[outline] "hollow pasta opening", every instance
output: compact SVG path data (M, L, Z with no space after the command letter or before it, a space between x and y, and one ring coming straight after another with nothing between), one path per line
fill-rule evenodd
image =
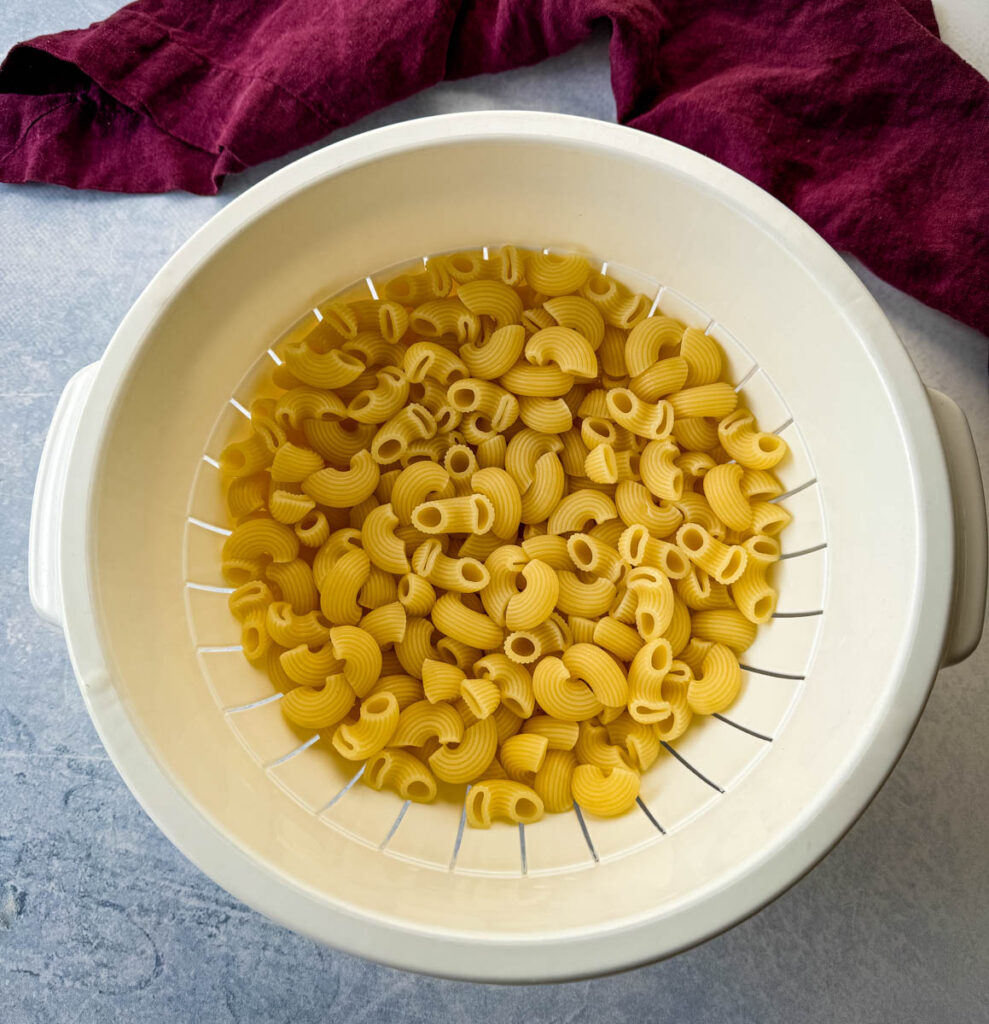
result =
M511 639L510 644L512 651L517 657L524 658L532 657L536 652L536 647L534 641L526 636L516 636Z
M521 797L515 802L514 810L516 817L520 819L528 819L532 818L538 814L538 809L536 804L529 797Z
M600 274L594 274L588 281L586 286L589 292L598 297L603 299L617 293L617 284L605 276Z
M478 496L473 503L475 511L476 523L476 531L479 533L485 533L489 529L493 517L490 505Z
M461 384L450 389L448 397L454 407L463 412L470 411L474 406L478 399L476 388L470 384Z
M727 578L737 577L741 573L743 555L743 551L735 547L732 551L722 571L722 575Z
M448 462L448 471L458 474L465 474L470 470L471 462L469 454L465 451L461 449L456 449L450 456Z
M761 435L758 440L757 445L762 452L769 454L775 454L779 449L781 442L779 438L773 435Z
M485 578L485 570L480 564L472 561L464 561L461 566L461 577L465 582L473 584L483 582Z
M362 709L370 715L379 715L387 713L391 706L391 702L387 695L381 694L373 696L364 702Z
M672 549L668 549L665 554L665 566L668 574L682 575L686 573L687 565L685 558L677 551Z
M427 505L416 510L415 518L418 522L419 526L428 529L437 528L442 524L444 517L440 509Z
M645 610L638 612L637 616L639 629L644 636L653 636L656 630L657 622L654 615L651 611Z
M351 401L350 406L351 410L359 411L368 407L371 403L371 399L369 395L363 393L358 395Z
M678 539L681 544L689 550L696 553L700 551L704 546L704 537L700 530L688 527L682 531Z
M450 264L453 269L462 274L473 272L476 267L476 261L473 259L463 254L458 254L450 258Z
M759 554L767 556L776 556L778 553L778 545L767 538L758 538L752 544L753 551Z
M757 599L753 607L753 614L756 619L761 620L767 619L771 616L774 605L774 601L772 595L766 595Z
M428 800L432 793L432 788L422 780L413 780L405 786L405 795L407 799L419 799Z
M393 438L387 438L381 442L378 448L378 457L387 463L397 459L403 450L403 445L400 440Z
M669 666L669 657L666 647L659 645L651 652L650 659L650 665L655 671L660 672L668 670Z
M632 413L633 404L630 396L625 390L616 390L610 394L612 403L619 412L627 414Z
M246 463L246 457L241 449L234 447L228 447L220 456L221 469L228 472L235 472L243 468Z
M575 538L572 543L571 550L571 556L579 567L586 569L590 569L593 562L593 553L590 545L584 538Z

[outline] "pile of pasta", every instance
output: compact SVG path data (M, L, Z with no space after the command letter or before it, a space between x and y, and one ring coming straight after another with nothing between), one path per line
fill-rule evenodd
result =
M252 402L250 437L226 447L220 459L234 528L224 544L223 565L248 660L267 668L290 723L322 732L343 759L366 762L361 782L424 803L457 786L471 827L488 827L494 818L527 824L576 805L594 815L618 815L634 806L641 776L693 719L728 709L742 686L739 657L776 608L770 573L789 514L775 501L783 489L771 470L787 453L784 439L761 431L724 375L723 352L705 332L650 312L651 300L592 268L585 258L506 248L431 258L421 271L397 275L378 298L337 298L283 338L273 379L280 394Z

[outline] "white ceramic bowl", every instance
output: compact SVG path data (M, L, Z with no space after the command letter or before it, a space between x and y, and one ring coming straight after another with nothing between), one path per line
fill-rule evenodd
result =
M220 212L169 261L129 312L100 362L72 380L56 414L39 476L32 531L31 592L39 612L62 625L87 707L116 766L148 813L187 856L236 896L291 928L357 954L415 970L490 981L562 979L605 972L656 959L709 937L761 907L812 866L843 834L880 786L910 736L940 664L968 654L979 638L985 589L985 513L971 436L955 404L927 394L889 324L857 278L812 230L760 189L701 156L633 130L588 120L536 113L484 113L441 117L393 126L333 145L271 176ZM552 815L536 826L464 832L458 807L411 805L349 781L323 746L286 726L268 683L242 660L218 569L223 516L217 471L209 461L242 421L230 397L249 399L267 348L305 310L350 281L414 256L508 242L584 249L656 296L658 308L709 330L727 349L733 377L763 425L786 435L793 453L780 468L793 518L780 568L780 612L747 653L745 689L729 713L694 726L643 780L641 808L618 821Z

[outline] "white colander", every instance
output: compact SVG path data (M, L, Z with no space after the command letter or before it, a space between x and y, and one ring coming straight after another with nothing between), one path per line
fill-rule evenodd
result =
M102 360L70 381L54 418L38 479L31 540L31 595L40 614L62 625L87 706L109 754L147 812L186 855L236 896L291 928L363 956L436 974L495 981L560 979L609 971L670 954L723 929L766 903L815 863L852 823L886 777L913 729L939 666L970 654L980 635L986 580L985 511L972 439L958 406L923 387L891 327L855 275L813 231L763 191L703 157L635 131L588 120L530 112L446 116L390 127L334 145L274 174L215 216L168 262L127 315ZM794 524L783 534L779 611L746 655L744 690L729 712L694 725L644 777L639 808L616 821L556 814L533 826L465 830L460 807L411 805L355 782L319 739L288 727L269 682L243 660L218 564L225 523L215 459L239 426L278 336L307 309L356 279L421 255L507 243L586 250L656 300L656 308L709 331L728 352L731 375L764 428L782 433L792 453L779 468Z

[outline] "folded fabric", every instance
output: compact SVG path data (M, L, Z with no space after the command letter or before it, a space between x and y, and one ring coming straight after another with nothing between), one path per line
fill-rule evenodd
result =
M226 174L281 155L387 104L441 81L535 63L581 43L599 21L610 20L612 79L619 121L696 149L740 172L784 201L836 246L853 254L891 283L989 334L989 83L939 41L930 0L222 0L140 0L90 28L44 36L14 47L0 69L0 179L132 192L216 192Z

